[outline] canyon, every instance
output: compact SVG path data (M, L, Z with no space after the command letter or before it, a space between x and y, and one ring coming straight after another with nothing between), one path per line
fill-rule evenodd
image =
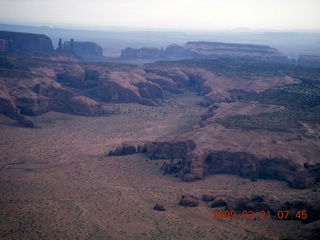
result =
M21 44L16 40L9 44L5 34L0 43L0 101L1 155L0 162L1 194L2 198L0 214L8 223L0 227L1 238L7 239L36 236L40 238L61 238L65 235L74 238L84 236L88 238L133 239L149 238L157 235L166 239L225 238L262 236L270 233L274 238L291 237L306 223L310 224L319 222L320 140L320 73L319 68L287 64L288 58L274 48L259 45L189 42L183 46L169 46L165 49L146 48L141 50L127 49L123 51L123 58L167 59L142 65L134 65L86 60L86 57L102 56L102 49L96 44L68 42L55 51L46 45L52 41L39 34L31 44L39 45L38 48ZM248 224L240 220L212 221L211 209L248 210L258 211L262 206L273 210L272 220L265 222L253 221ZM286 207L292 211L306 210L309 214L309 221L277 221L277 211ZM84 57L79 57L75 50L86 45L82 52ZM213 222L218 230L211 232ZM16 34L14 40L26 35ZM37 219L41 211L41 218L42 224Z

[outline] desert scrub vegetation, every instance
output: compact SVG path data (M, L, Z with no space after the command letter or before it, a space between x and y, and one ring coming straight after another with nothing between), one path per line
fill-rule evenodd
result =
M306 82L313 82L320 81L320 69L315 68L311 68L293 65L278 63L268 62L256 60L248 59L240 59L220 58L218 59L210 59L206 60L202 59L192 59L176 61L162 61L145 65L146 67L150 66L177 67L200 68L220 74L229 77L234 77L251 78L259 76L260 77L264 76L267 77L291 76Z
M268 89L258 94L248 96L245 100L253 101L257 101L263 104L267 104L280 105L284 106L290 109L303 109L315 107L320 105L320 84L288 84L290 85L279 86Z
M244 100L251 101L257 101L262 104L268 104L285 106L287 110L247 116L248 115L241 115L230 117L221 122L227 127L258 128L272 130L288 131L295 130L300 127L300 122L320 122L320 84L291 84L289 85L279 86L268 89L258 94L249 96Z
M255 129L264 129L278 131L294 131L299 128L301 122L320 122L320 107L315 107L313 108L297 110L278 111L276 112L264 113L257 115L247 116L249 115L241 115L230 117L222 121L223 125L229 128L234 127L246 128Z

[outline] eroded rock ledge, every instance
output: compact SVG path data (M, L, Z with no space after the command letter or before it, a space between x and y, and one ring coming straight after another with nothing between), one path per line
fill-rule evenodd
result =
M140 58L149 59L206 59L229 58L235 59L236 58L253 59L261 61L267 61L284 63L288 63L288 57L284 54L280 52L276 49L263 45L247 44L227 43L215 42L197 41L199 42L187 42L184 46L179 46L175 44L169 45L166 49L148 48L135 49L129 48L122 50L121 54L121 58L142 59Z
M172 159L179 158L184 160L179 175L183 180L188 182L191 177L194 180L200 180L209 175L222 173L227 174L235 174L256 181L256 179L277 179L287 181L291 187L301 189L307 188L319 180L320 170L320 165L308 162L303 165L290 159L273 157L269 158L263 157L247 152L217 151L195 151L198 145L192 140L179 141L149 142L137 145L130 143L124 143L113 151L109 151L108 156L118 156L139 153L146 153L150 159ZM164 168L165 173L170 172L170 164Z
M269 178L270 179L278 179L287 181L294 188L299 188L301 189L310 187L315 182L316 176L310 172L303 166L289 159L279 158L262 158L253 154L245 152L212 151L199 154L193 153L191 152L187 157L186 163L182 174L192 174L196 179L200 179L208 175L222 173L239 175L243 177L251 178L252 180Z
M108 151L108 156L117 156L133 154L138 153L146 153L151 159L154 158L160 159L159 158L165 159L174 158L186 158L187 154L192 151L196 148L196 143L192 140L182 141L172 142L168 141L160 142L147 142L138 144L130 143L123 143L114 150Z

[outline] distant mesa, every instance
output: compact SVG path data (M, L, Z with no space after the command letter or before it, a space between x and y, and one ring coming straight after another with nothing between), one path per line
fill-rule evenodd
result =
M298 65L308 67L316 68L320 68L320 56L308 55L300 55L298 61Z
M52 42L50 38L42 34L20 33L16 32L0 31L0 52L41 52L39 53L46 52L53 52L54 50Z
M169 59L173 60L180 59L207 59L230 58L236 59L240 58L274 62L285 63L289 63L289 60L287 56L276 49L269 46L262 45L230 43L212 42L199 41L197 42L188 42L183 46L175 45L177 44L169 45L165 50L154 48L145 48L137 49L127 48L123 50L122 49L121 58L142 59Z
M144 47L140 49L134 49L129 47L123 50L122 49L121 56L123 58L132 58L151 59L162 59L167 57L163 48L158 49L153 47Z
M74 54L83 58L86 60L89 60L95 58L103 58L103 48L97 44L93 42L87 42L89 41L84 42L80 42L74 41L72 38L70 41L66 41L62 44L62 39L59 39L58 48L57 46L56 52L58 52L64 54Z
M103 48L97 44L93 42L77 42L72 39L63 43L62 44L62 39L59 39L58 47L55 51L51 39L48 37L42 34L23 33L18 32L0 31L0 52L14 52L37 53L58 53L58 54L70 57L77 57L83 60L88 61L96 61L104 60L103 52Z

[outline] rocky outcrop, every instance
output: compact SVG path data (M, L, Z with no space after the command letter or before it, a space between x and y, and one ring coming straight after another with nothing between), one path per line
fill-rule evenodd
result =
M60 66L56 71L56 80L63 85L68 87L81 88L85 88L86 86L85 70L78 64L74 62L66 62Z
M50 111L54 111L77 114L87 116L95 116L103 113L101 105L95 101L87 97L81 96L73 97L73 92L61 85L58 80L66 86L85 88L88 81L95 81L98 85L97 74L94 70L86 75L84 70L76 59L57 56L37 55L22 53L5 54L0 63L1 70L0 75L0 113L4 114L19 121L24 126L30 127L34 124L31 119L23 115L39 115Z
M0 113L5 115L13 119L17 119L20 117L20 113L13 101L11 96L6 93L2 91L0 91Z
M179 46L175 44L171 44L173 45L169 45L166 49L165 52L168 59L190 59L194 58L194 56L193 52L188 49L186 49L182 46Z
M158 84L164 90L166 90L175 93L180 93L180 91L177 83L171 79L171 78L160 75L158 75L152 72L152 69L150 72L147 70L146 69L147 74L145 76L146 80Z
M123 67L123 69L117 70L113 70L106 72L101 75L99 81L98 93L105 101L114 102L123 102L127 103L132 102L139 103L152 106L156 105L155 101L164 98L164 93L162 88L159 84L149 81L145 78L146 72L142 69L131 67Z
M149 157L154 158L185 158L189 152L193 151L196 147L195 141L191 140L186 140L188 141L168 142L148 142L146 145L147 153Z
M116 155L116 156L133 154L138 152L141 153L146 152L148 156L152 159L158 159L160 158L165 159L180 158L184 159L187 155L190 152L196 148L195 142L191 140L176 142L148 142L140 144L128 143L123 143L114 150L109 151L108 156ZM178 168L177 164L166 164L164 173L177 173L174 169ZM180 165L179 168L180 171Z
M16 32L0 31L0 52L38 52L42 53L47 52L53 52L53 46L52 42L50 38L46 36L41 34L21 33Z
M103 81L103 85L99 87L99 93L102 98L107 101L114 102L123 102L127 103L132 102L139 102L141 97L140 96L138 88L134 86L126 84L126 85L122 84L118 82L111 81L105 80L107 81Z
M137 59L141 58L148 59L160 59L158 58L167 59L215 59L219 58L246 59L251 59L256 60L283 63L289 63L289 59L286 55L271 47L262 45L246 44L231 43L211 42L200 41L198 42L188 42L183 46L179 46L175 44L168 46L165 51L161 48L162 49L150 48L145 48L137 49L127 48L124 50L122 50L121 57L124 58L132 58Z
M272 48L268 46L261 45L247 44L229 43L211 42L205 42L202 41L198 42L187 42L183 47L186 51L194 53L194 58L199 59L205 59L228 58L239 58L250 59L275 62L288 63L289 60L287 56L276 49Z
M235 174L252 179L261 178L280 179L289 182L293 188L306 188L310 186L315 182L315 178L302 166L288 159L262 159L252 154L245 152L214 151L202 155L192 153L188 155L184 169L181 171L185 174L192 174L196 179L200 179L205 176L211 174L224 173L231 174Z
M87 42L69 41L64 42L62 49L63 48L62 52L65 51L70 51L74 52L74 54L81 57L85 60L95 60L93 59L99 60L103 60L104 56L103 55L103 48L97 44L93 42ZM57 51L61 51L58 47Z
M110 156L118 156L134 154L139 152L140 153L144 152L143 146L145 146L142 144L137 146L132 143L122 143L121 145L115 148L115 150L110 150L107 155Z
M121 51L121 57L123 58L142 59L160 59L165 58L165 53L163 48L160 49L148 47L143 47L145 48L137 49L127 48Z
M142 98L153 99L163 99L164 97L164 92L162 88L157 84L152 82L146 81L145 82L141 82L135 85L136 86L138 87L140 95Z
M70 99L73 95L71 91L60 87L56 85L57 83L48 81L42 88L41 94L31 91L25 88L24 91L19 91L13 95L14 97L14 102L16 107L20 109L21 114L30 115L37 115L45 113L49 111L67 112L67 105ZM34 83L36 85L39 83L35 80Z
M166 209L163 205L159 204L156 204L153 208L154 210L159 211L166 211Z
M298 65L301 66L316 68L320 68L320 56L306 55L300 55L298 59Z
M23 115L21 115L18 120L21 125L25 127L31 128L34 127L34 124L31 118Z
M188 195L183 195L180 200L179 203L179 205L187 207L196 207L198 206L200 202L199 202L198 198L194 197L196 196Z
M33 120L28 117L20 114L20 109L17 108L11 96L6 93L2 91L0 91L0 113L5 115L13 119L18 120L18 121L22 126L29 127L33 127L34 125Z
M184 88L193 86L188 75L181 70L180 68L176 67L158 67L150 65L145 68L145 72L149 74L152 73L158 76L164 77L165 79L169 79L175 83L178 88ZM169 83L165 84L168 86Z
M194 176L195 175L190 174L186 174L184 175L182 180L186 182L194 182L196 180Z
M102 108L101 104L100 104L94 100L91 99L84 96L77 96L71 98L68 105L70 112L76 114L86 116L97 116L102 114Z

